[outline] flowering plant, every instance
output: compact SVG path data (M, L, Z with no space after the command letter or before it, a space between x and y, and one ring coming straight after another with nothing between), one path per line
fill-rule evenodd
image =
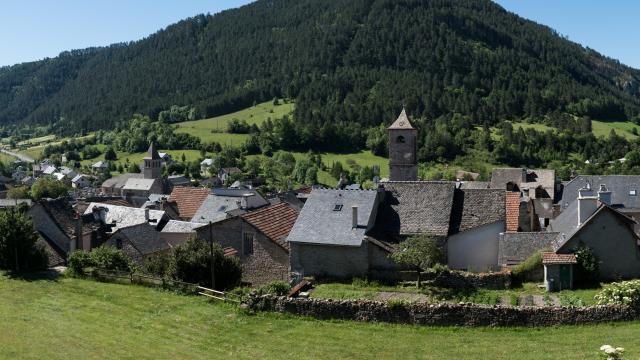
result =
M601 352L601 358L608 360L619 360L623 359L624 349L625 348L619 347L615 348L610 345L604 345L600 347Z
M595 296L595 298L600 305L611 304L640 306L640 280L634 280L632 281L628 281L613 283L606 286L600 293Z

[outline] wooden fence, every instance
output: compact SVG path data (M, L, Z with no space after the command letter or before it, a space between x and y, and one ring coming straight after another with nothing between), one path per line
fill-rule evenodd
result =
M236 295L203 287L196 284L170 279L154 277L149 275L110 270L98 268L95 268L87 272L89 276L99 281L127 284L133 284L179 291L187 294L204 296L208 298L227 302L240 303L240 297Z

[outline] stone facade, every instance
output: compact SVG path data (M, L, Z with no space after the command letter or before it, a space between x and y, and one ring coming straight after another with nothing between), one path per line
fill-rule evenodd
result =
M251 309L257 311L272 311L312 317L318 319L332 319L409 324L432 326L517 326L532 327L604 323L618 321L632 321L640 319L640 310L628 306L610 305L583 307L524 307L494 306L475 304L437 304L413 303L389 305L382 302L359 300L329 300L277 297L276 296L251 296L246 304Z
M499 235L498 254L498 264L501 266L508 266L517 264L525 260L537 252L546 249L556 249L560 240L560 234L553 232L520 232L518 233L502 233Z
M291 272L305 276L311 276L343 279L355 277L366 277L369 271L369 264L368 247L372 245L365 240L359 247L351 246L334 246L299 243L290 243L291 249Z
M289 281L289 252L279 245L272 241L250 224L245 221L239 216L216 223L212 224L211 234L214 240L219 243L222 247L231 247L237 250L243 269L243 276L242 280L256 286L262 285L275 280ZM243 239L245 235L253 234L252 248L252 252L245 248ZM208 237L207 231L203 231Z

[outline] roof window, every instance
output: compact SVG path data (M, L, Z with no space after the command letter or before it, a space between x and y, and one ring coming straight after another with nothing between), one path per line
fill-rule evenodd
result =
M343 207L343 205L341 204L335 204L333 210L334 211L341 211Z
M637 193L635 189L631 189L629 192L629 195L632 196L636 196L637 194Z

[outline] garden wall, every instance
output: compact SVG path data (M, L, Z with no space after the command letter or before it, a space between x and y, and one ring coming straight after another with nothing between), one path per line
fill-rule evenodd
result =
M331 300L277 297L266 295L249 297L246 304L251 309L257 311L269 311L308 316L319 319L333 319L438 326L547 326L587 324L617 321L628 321L640 319L640 311L629 306L615 305L607 305L584 307L524 307L494 306L475 304L454 304L388 303L364 300Z

